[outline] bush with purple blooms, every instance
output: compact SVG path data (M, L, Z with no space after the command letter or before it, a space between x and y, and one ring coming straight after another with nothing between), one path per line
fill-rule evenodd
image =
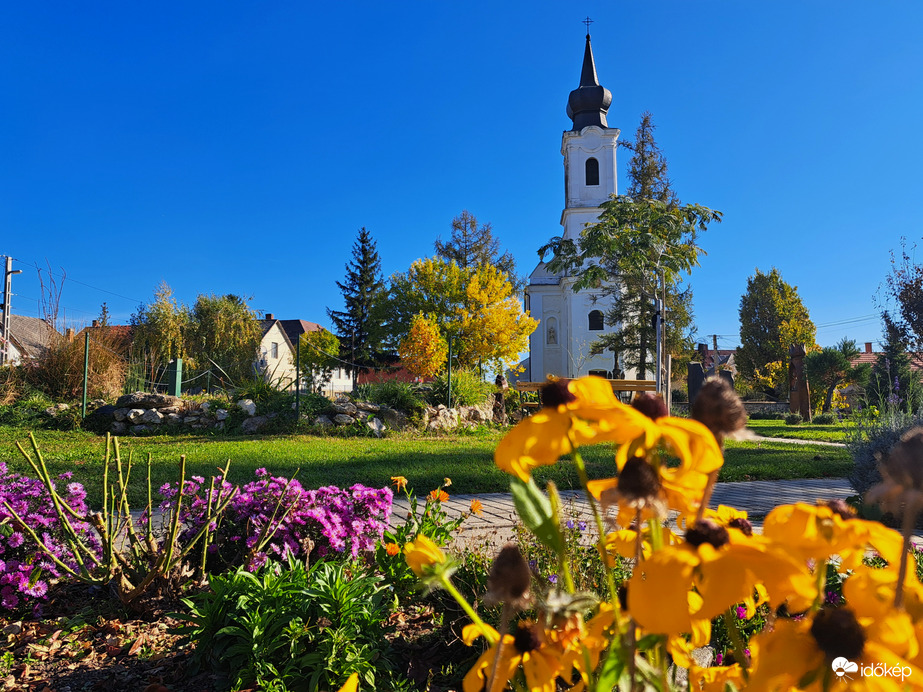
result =
M239 488L226 510L210 527L206 560L207 571L217 573L243 564L253 572L269 559L280 560L288 553L295 557L306 557L313 550L316 557L331 557L345 552L354 558L361 552L372 551L387 527L393 495L389 488L376 489L357 484L347 489L329 486L314 490L305 490L298 481L270 476L266 469L257 469L256 480ZM184 484L183 494L186 499L179 518L185 528L180 537L181 544L202 528L210 503L213 507L233 492L234 487L220 476L207 486L204 478L195 476ZM161 510L168 514L174 506L178 485L166 484L159 489L162 497Z
M5 463L0 463L0 608L12 610L30 605L37 610L40 600L45 598L49 580L66 575L67 571L38 546L32 536L30 530L61 563L75 572L82 571L65 538L66 528L61 524L48 491L41 481L9 471ZM91 553L80 556L90 569L101 557L101 545L95 532L87 522L71 515L69 522L75 533L82 538ZM60 499L79 517L86 517L85 491L81 483L71 482L66 485L66 493L60 493ZM73 474L65 473L57 477L60 482L67 482ZM22 519L24 526L15 517Z

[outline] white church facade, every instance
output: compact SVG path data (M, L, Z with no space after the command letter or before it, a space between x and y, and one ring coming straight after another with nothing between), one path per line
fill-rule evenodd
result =
M570 378L593 374L612 379L626 377L618 362L618 355L610 352L590 356L591 343L607 331L604 316L612 302L598 291L586 290L576 292L572 289L576 279L563 273L551 273L543 262L531 274L525 292L525 306L533 318L540 319L539 326L530 338L530 353L527 370L521 378L540 382L550 375ZM612 100L611 92L599 84L589 34L587 34L580 84L569 96L567 112L573 123L572 129L564 132L561 152L564 159L565 189L565 205L561 218L564 238L576 240L584 228L597 222L601 211L600 205L617 193L616 158L619 129L608 127L606 115Z

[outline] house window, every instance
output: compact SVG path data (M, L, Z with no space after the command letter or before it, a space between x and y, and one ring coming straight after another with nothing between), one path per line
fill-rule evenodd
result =
M586 160L585 169L586 186L599 186L599 164L597 159L591 157Z
M276 359L280 358L279 357L278 347L278 343L274 342L271 345L271 358Z
M604 327L603 313L599 310L592 310L588 316L588 325L590 331L602 331Z

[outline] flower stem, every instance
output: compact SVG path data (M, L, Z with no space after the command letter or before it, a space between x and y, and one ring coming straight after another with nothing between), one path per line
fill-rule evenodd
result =
M901 558L898 574L898 579L895 593L894 606L895 609L901 609L903 605L904 584L908 563L908 555L911 549L910 545L912 532L916 517L916 513L909 511L909 508L905 508L902 527L903 543Z
M745 653L745 648L737 623L736 613L732 605L728 610L723 613L723 619L734 649L735 658L740 666L745 680L749 682L748 660Z
M439 574L439 580L441 585L458 603L471 620L478 626L485 638L492 645L497 643L497 639L493 635L490 628L486 625L473 608L464 597L456 588L445 574Z

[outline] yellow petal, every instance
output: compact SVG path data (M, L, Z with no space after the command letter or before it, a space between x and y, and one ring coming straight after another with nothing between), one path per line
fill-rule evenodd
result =
M358 688L358 673L354 672L350 676L344 685L340 688L339 692L356 692Z
M423 576L425 568L437 564L446 562L446 557L442 550L428 537L421 534L413 541L406 543L404 547L405 560L413 572L418 576Z

